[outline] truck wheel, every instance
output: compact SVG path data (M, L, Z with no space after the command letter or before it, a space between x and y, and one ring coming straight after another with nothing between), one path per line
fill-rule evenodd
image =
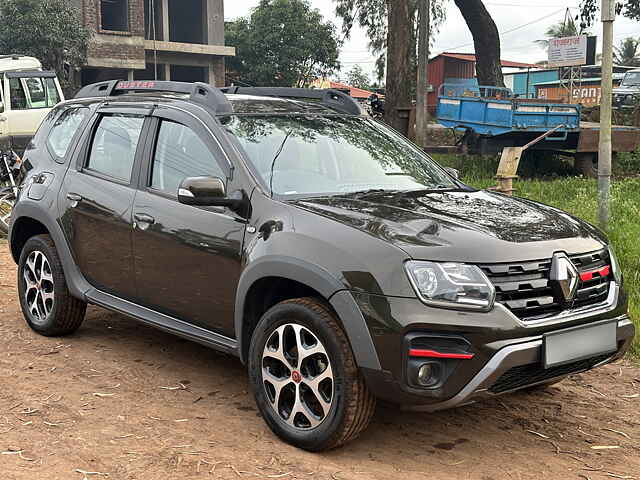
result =
M59 336L72 333L78 329L84 320L87 304L71 296L69 292L61 263L54 244L49 235L39 235L31 238L27 241L21 253L19 262L17 279L20 302L24 317L31 328L40 334L46 336Z
M346 336L329 307L315 298L301 298L281 302L265 313L257 326L252 339L249 354L249 377L258 408L272 431L283 440L297 447L311 451L322 451L337 447L355 438L367 427L375 409L375 399L369 391L356 365L355 360Z
M597 178L598 172L598 157L597 153L578 153L575 155L574 166L584 177L589 178Z

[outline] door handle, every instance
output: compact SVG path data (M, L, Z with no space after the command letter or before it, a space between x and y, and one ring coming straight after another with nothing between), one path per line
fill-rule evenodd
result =
M82 201L82 197L79 195L72 193L68 193L66 196L69 201L71 201L71 206L72 208L77 207L78 203Z
M155 219L151 216L146 214L136 214L135 213L134 218L138 223L150 224L148 225L153 224L155 223Z

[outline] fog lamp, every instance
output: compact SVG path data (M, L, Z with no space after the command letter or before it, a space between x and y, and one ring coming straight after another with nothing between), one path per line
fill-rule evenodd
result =
M437 382L435 365L432 363L427 363L420 366L418 373L417 379L419 384L423 386L428 386L432 385Z

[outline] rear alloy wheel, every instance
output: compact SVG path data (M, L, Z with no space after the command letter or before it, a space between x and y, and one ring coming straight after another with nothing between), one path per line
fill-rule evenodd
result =
M26 305L34 323L41 324L45 322L53 309L55 296L53 277L48 259L40 250L33 250L28 255L23 272L23 277L26 285L24 293Z
M46 235L39 235L31 238L27 241L21 253L18 268L18 291L23 314L30 327L37 332L46 336L59 336L69 334L78 329L82 323L86 312L86 304L69 293L63 269L54 244L50 236Z
M283 440L295 446L311 451L321 451L337 447L355 438L367 427L375 408L375 400L367 388L357 367L348 341L333 312L324 302L314 298L300 298L279 303L266 312L256 327L251 343L249 354L249 367L250 381L258 407L269 427Z

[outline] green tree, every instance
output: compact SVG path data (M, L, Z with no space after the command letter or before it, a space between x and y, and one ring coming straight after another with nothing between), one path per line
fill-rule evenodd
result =
M361 66L355 65L347 74L347 83L351 86L367 90L371 90L371 85L369 76L364 72Z
M46 69L56 71L64 89L68 91L74 87L66 74L65 65L72 70L77 69L86 62L86 46L90 38L90 32L83 24L81 14L73 4L67 0L0 0L0 17L5 25L0 30L0 52L32 56L38 58Z
M578 16L581 22L581 27L585 28L593 25L596 19L596 16L600 9L601 0L581 0L580 9L580 13ZM616 7L617 14L621 14L633 20L640 20L640 0L622 0L617 2Z
M622 66L640 66L640 60L638 52L640 45L639 40L632 37L627 37L621 41L619 46L614 48L614 64Z
M230 81L259 86L292 86L303 87L308 85L316 78L328 76L339 68L339 40L334 26L331 22L325 21L318 10L312 8L308 0L261 0L259 4L251 13L249 17L226 23L226 43L236 47L236 56L227 60Z
M346 39L356 23L366 31L369 39L369 48L376 58L376 68L379 80L386 78L386 111L385 118L388 124L400 129L402 121L399 116L397 107L410 107L416 83L417 51L418 2L424 0L334 0L336 7L336 15L343 20L343 33ZM445 16L444 0L431 0L432 33L436 33Z

